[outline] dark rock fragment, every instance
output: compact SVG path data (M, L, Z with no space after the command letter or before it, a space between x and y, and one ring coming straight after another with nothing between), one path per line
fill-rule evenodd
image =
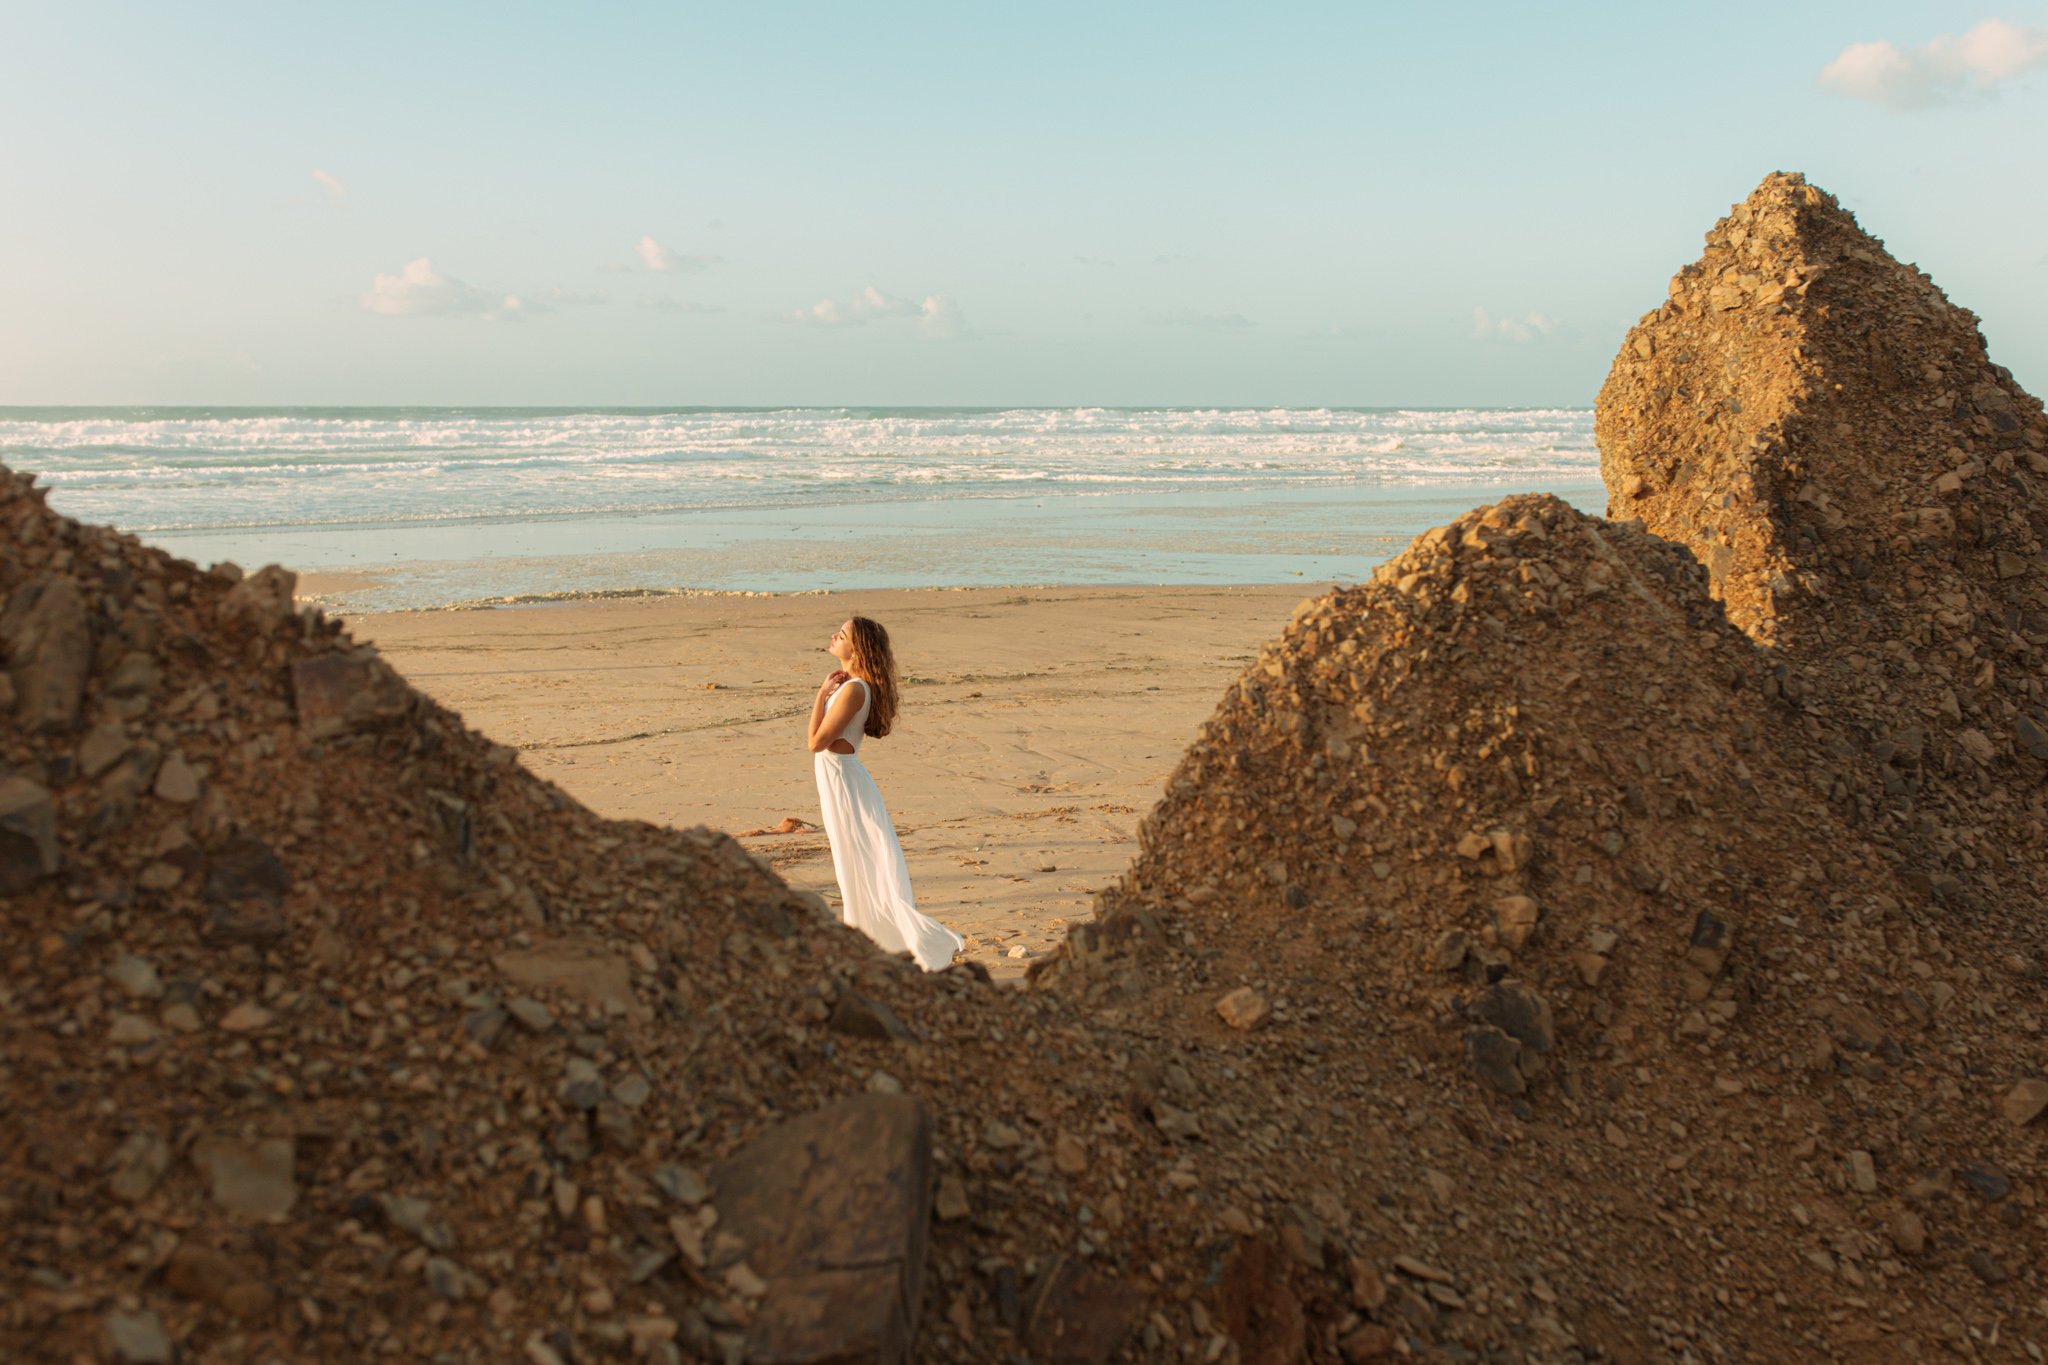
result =
M931 1122L921 1103L908 1097L868 1093L837 1102L770 1129L712 1172L712 1185L721 1229L740 1239L749 1265L768 1281L768 1289L747 1332L747 1359L766 1362L903 1362L912 1358L931 1219Z

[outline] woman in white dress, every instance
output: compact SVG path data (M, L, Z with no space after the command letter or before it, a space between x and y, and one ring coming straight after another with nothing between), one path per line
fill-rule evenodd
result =
M857 753L863 736L886 736L895 719L898 697L896 670L886 630L868 618L854 615L834 633L826 649L844 666L820 685L809 721L808 740L841 899L842 921L860 929L887 952L908 951L927 972L947 967L964 942L959 935L917 911L905 858L879 790Z

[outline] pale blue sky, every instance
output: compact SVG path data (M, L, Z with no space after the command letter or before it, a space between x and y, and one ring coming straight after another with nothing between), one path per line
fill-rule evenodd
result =
M108 4L0 2L0 403L1083 404L1589 404L1628 323L1654 304L1714 219L1772 169L1802 169L1982 319L1994 353L2037 393L2048 385L2048 0L1980 10L1930 3L1207 5ZM2013 26L1942 47L1986 19Z

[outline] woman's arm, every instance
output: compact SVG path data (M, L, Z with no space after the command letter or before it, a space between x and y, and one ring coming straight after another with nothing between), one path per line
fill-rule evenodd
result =
M841 738L853 716L860 708L862 694L855 694L855 685L864 689L868 684L856 678L839 687L836 696L828 691L832 684L830 678L821 689L815 702L808 730L808 748L815 753L828 749Z

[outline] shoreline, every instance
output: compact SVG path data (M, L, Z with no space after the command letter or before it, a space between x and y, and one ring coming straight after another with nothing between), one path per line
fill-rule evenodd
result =
M983 587L859 590L752 597L719 595L554 602L545 612L428 610L344 615L356 638L372 641L413 682L602 816L741 833L797 817L807 829L740 840L794 885L837 897L801 725L817 683L829 669L822 645L851 611L872 615L891 630L903 685L903 715L893 735L862 746L900 834L922 909L969 937L967 954L1000 978L1015 978L1074 922L1091 917L1093 894L1119 877L1136 852L1136 828L1188 743L1259 645L1279 632L1300 600L1329 583L1271 585Z
M242 533L180 532L149 536L147 542L193 562L279 563L303 568L302 592L322 607L345 614L603 596L984 588L1025 586L1214 585L1358 580L1428 529L1507 495L1543 488L1590 512L1605 509L1605 490L1595 481L1501 479L1402 485L1271 485L1256 489L1086 493L695 510L477 526L462 523L371 531L345 526L309 526Z

